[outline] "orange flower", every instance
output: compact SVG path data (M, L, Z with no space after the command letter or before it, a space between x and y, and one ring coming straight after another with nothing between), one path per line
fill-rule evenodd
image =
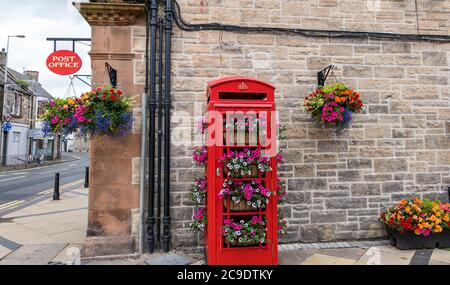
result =
M448 222L450 221L450 219L448 215L445 215L442 219L443 221Z
M408 201L406 200L402 200L400 201L401 205L406 206L408 203Z
M438 225L436 225L435 228L435 232L437 232L438 233L443 231L442 227Z
M335 98L335 102L338 103L342 102L341 101L341 98L337 96Z
M422 205L422 202L417 196L414 201L414 203L418 204L419 206Z
M406 213L411 214L412 214L411 209L410 207L406 207L405 210Z

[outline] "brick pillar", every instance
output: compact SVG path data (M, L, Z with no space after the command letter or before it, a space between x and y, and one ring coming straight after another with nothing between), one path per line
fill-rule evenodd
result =
M134 132L125 138L112 139L108 138L91 138L90 151L91 149L88 229L87 237L83 250L83 256L91 256L125 254L133 253L135 249L135 243L132 234L133 214L139 206L139 179L135 179L138 172L133 161L140 157L140 128L135 127L140 125L140 118L136 117ZM133 25L143 25L143 19L144 6L119 3L80 3L76 5L80 12L92 27L92 49L90 54L92 62L92 80L93 88L109 85L109 77L104 63L109 64L118 71L118 86L125 94L133 96L136 102L135 108L140 108L140 97L144 88L144 84L135 84L134 75L135 60L142 61L142 51L134 53L132 39Z

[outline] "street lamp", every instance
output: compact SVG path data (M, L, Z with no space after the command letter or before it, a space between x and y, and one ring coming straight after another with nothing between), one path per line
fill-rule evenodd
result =
M8 68L8 63L9 51L10 39L13 38L25 38L25 36L23 35L9 35L7 38L7 46L5 60L4 84L2 110L0 110L0 155L3 155L3 151L4 145L7 142L3 141L2 127L3 129L3 113L5 109L7 93L7 88ZM3 162L4 161L0 161L0 166Z
M6 51L5 68L4 81L5 87L5 91L6 89L7 80L8 70L8 62L9 52L10 38L25 38L25 35L11 35L7 37L7 46Z

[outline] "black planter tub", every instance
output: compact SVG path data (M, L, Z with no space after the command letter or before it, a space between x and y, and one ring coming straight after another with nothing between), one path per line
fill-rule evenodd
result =
M450 248L450 231L446 230L440 233L433 233L428 236L419 236L415 234L411 231L406 231L402 234L398 231L387 227L387 234L393 246L395 246L400 249L405 250L419 249Z

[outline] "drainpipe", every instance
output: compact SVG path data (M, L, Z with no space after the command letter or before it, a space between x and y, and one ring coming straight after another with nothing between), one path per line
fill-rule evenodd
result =
M143 95L142 93L141 105L142 109L141 136L141 150L140 173L140 207L139 242L139 254L141 255L144 251L144 246L145 234L144 230L146 221L145 218L145 193L146 171L146 159L147 138L146 134L147 126L147 98L149 91L149 81L147 76L149 69L149 37L150 33L149 28L149 16L146 16L146 37L145 60L145 72L146 76L145 81L145 87ZM149 15L150 11L149 7L146 2L146 9L147 15Z
M164 152L164 207L163 230L163 250L168 253L170 249L170 225L171 221L170 214L170 179L171 175L170 170L170 153L171 133L170 129L171 125L171 41L173 25L173 8L171 0L166 0L165 7L165 74L165 89L164 104L165 117L164 121L165 127Z
M149 181L148 210L147 232L148 234L147 239L149 252L153 254L155 246L155 238L154 233L156 220L155 217L154 205L155 183L155 122L156 96L156 42L157 20L158 7L157 0L151 0L150 5L150 17L149 21L150 27L150 49L151 53L150 58L150 66L149 79L150 85L149 96L150 94L149 101L150 122L149 131Z
M162 180L162 151L163 129L163 74L164 70L163 63L164 37L163 39L164 29L164 20L160 18L159 25L159 65L158 70L159 76L158 109L158 154L157 177L157 197L156 232L156 240L157 248L160 249L161 247L161 214Z

